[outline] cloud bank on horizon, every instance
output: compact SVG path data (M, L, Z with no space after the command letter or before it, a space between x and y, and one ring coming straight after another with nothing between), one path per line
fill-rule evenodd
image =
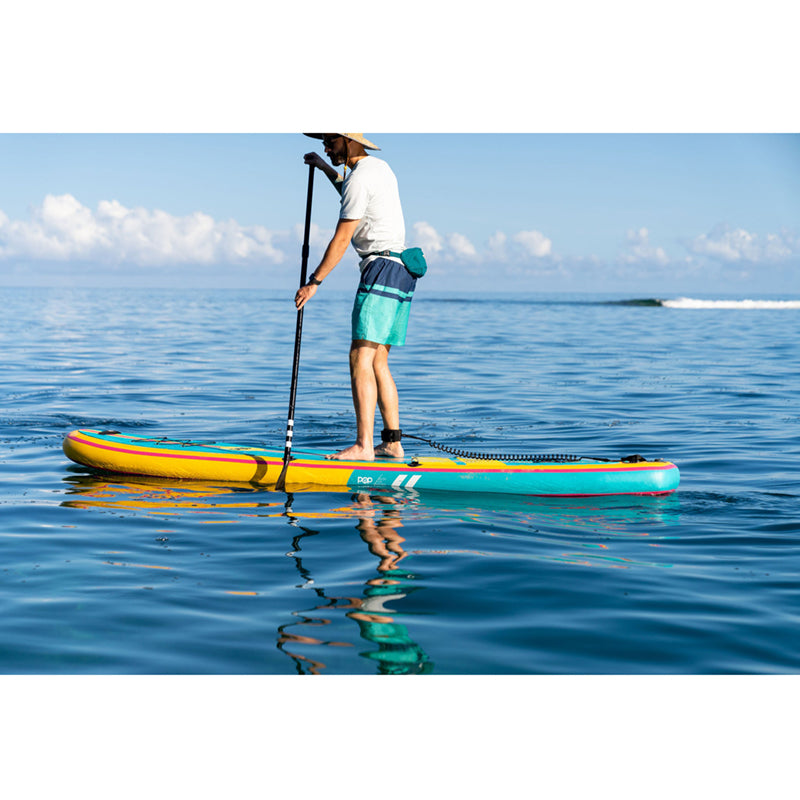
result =
M16 258L37 261L91 261L146 266L162 266L185 263L211 264L254 260L279 263L285 256L274 244L275 234L262 226L243 227L233 220L217 221L200 211L180 218L160 210L128 209L116 201L101 201L94 212L70 194L58 196L47 195L41 205L33 208L28 220L11 221L0 209L0 259Z
M302 233L299 223L291 230L270 230L263 225L243 226L233 220L216 220L201 211L180 217L157 209L127 208L115 200L101 201L94 211L69 194L46 196L41 204L32 208L27 220L12 220L0 209L0 263L14 261L58 263L80 262L137 267L167 267L175 265L278 265L295 258ZM693 235L674 243L684 252L670 257L662 244L651 242L647 227L628 230L615 258L605 260L593 255L565 255L556 249L552 240L542 231L531 229L508 234L498 230L481 246L459 232L442 233L425 220L409 225L408 244L422 247L430 264L444 274L478 275L490 264L493 277L549 274L576 277L590 270L599 278L604 270L618 277L637 269L644 273L681 269L689 273L710 265L718 268L758 269L787 266L800 260L800 237L787 229L762 236L721 223L709 232ZM321 251L332 232L312 225L312 247Z

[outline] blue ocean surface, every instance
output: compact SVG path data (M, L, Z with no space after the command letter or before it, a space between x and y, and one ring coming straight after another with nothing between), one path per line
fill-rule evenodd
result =
M133 433L283 446L296 318L291 292L0 288L3 378L0 397L0 670L4 674L763 674L800 672L800 299L793 297L644 298L596 295L426 295L422 283L413 304L407 346L393 349L390 362L400 391L403 430L457 448L514 454L553 452L605 457L637 453L678 463L682 482L676 494L658 497L546 498L410 491L277 493L256 486L192 483L95 474L62 455L61 439L76 427L112 428ZM354 422L347 369L350 295L320 292L305 311L294 445L337 449L353 442ZM435 454L424 443L407 441L406 453Z

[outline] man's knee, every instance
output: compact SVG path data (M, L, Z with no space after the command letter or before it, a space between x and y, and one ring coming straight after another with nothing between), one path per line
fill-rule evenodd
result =
M353 340L350 351L349 358L352 371L367 369L372 369L375 359L378 345L374 343L363 340Z
M386 361L389 352L390 346L365 340L353 340L351 344L350 354L351 362L355 359L362 361L365 360L370 362L382 360Z

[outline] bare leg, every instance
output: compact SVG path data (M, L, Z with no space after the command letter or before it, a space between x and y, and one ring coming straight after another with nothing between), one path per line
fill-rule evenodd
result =
M400 442L383 443L376 449L373 445L374 422L376 402L379 406L385 429L399 429L399 402L397 390L388 366L388 354L391 346L362 340L354 340L351 345L350 354L351 387L357 422L357 439L355 444L328 457L334 459L374 460L375 455L402 457L404 452Z
M373 366L377 387L379 409L386 429L399 429L399 400L396 386L388 366L388 356L391 345L379 345L374 359ZM375 449L375 455L395 457L402 457L404 453L401 442L384 442Z
M350 352L351 387L357 423L357 439L355 444L328 457L334 459L374 460L373 438L375 409L378 398L377 382L373 366L377 350L381 345L363 340L352 341Z

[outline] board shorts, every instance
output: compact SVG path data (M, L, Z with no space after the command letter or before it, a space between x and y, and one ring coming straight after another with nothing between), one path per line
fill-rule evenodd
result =
M411 302L416 284L416 279L410 274L402 263L389 258L377 257L368 264L362 272L352 312L352 340L363 340L386 345L403 345L405 341Z

